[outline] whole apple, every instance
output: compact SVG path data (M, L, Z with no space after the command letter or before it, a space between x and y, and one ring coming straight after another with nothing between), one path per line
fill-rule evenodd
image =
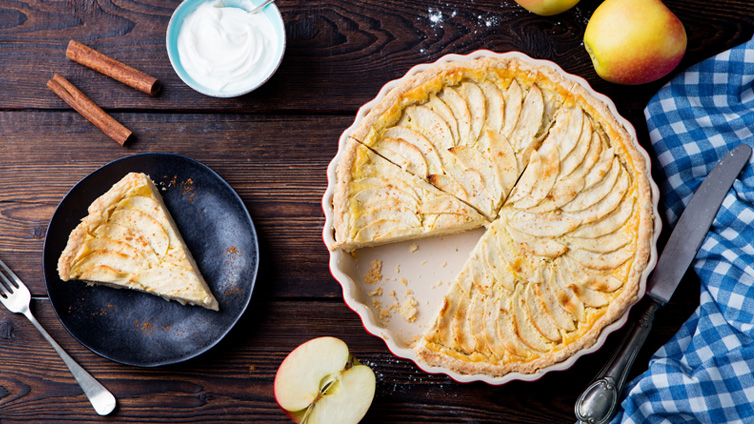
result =
M604 79L613 83L632 85L646 83L657 80L671 72L680 62L685 52L687 44L686 32L680 20L659 0L605 0L595 11L588 22L584 36L584 45L590 56L597 74Z
M514 0L521 6L535 14L543 16L550 16L559 14L571 8L577 4L580 0Z

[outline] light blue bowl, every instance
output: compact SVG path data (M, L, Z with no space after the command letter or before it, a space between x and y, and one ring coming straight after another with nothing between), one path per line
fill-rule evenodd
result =
M175 71L182 81L196 91L208 96L225 98L241 96L254 90L269 80L276 71L282 61L286 45L285 29L283 20L279 10L274 3L267 6L259 13L264 14L270 21L276 32L278 42L274 51L270 52L277 59L271 61L267 69L248 81L242 89L233 91L217 90L207 88L192 78L186 71L181 62L177 43L179 32L186 18L203 3L214 0L185 0L175 9L168 26L166 36L166 43L169 59ZM236 0L222 0L223 6L247 9L249 2L255 6L261 4L263 0L250 0L246 1Z

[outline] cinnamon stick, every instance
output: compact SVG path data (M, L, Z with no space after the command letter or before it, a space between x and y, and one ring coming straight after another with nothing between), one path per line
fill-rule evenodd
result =
M98 106L66 79L60 75L56 73L52 79L47 82L47 86L69 105L119 144L124 145L132 135L132 132L113 118Z
M75 40L70 40L69 44L66 51L66 56L71 60L88 67L143 92L153 96L157 94L161 87L159 80L147 74L133 68L103 54Z

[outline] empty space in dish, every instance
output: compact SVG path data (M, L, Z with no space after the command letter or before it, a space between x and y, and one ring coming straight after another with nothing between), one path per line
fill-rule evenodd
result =
M336 252L338 270L354 282L355 289L351 294L352 300L366 307L379 336L386 340L392 340L399 349L411 349L414 343L432 322L442 304L442 299L478 241L484 233L484 228L458 234L421 239L357 250L353 255L343 252ZM412 306L410 299L416 299L416 304Z

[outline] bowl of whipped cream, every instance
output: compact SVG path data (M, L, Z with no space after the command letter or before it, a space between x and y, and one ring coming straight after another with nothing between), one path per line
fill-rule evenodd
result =
M270 4L256 13L248 13L264 0L184 0L175 10L168 25L166 40L169 59L175 71L182 81L197 92L214 97L237 97L251 92L269 80L282 62L286 44L284 24L280 11L274 4Z

